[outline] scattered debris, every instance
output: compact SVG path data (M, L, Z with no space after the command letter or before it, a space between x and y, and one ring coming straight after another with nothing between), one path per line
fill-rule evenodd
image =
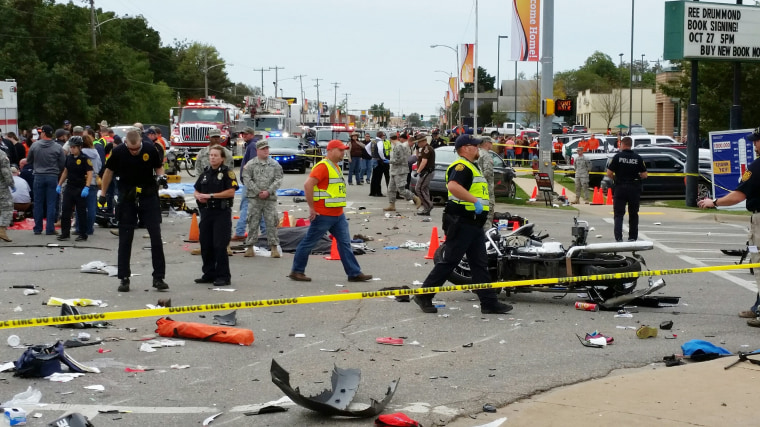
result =
M406 415L402 413L394 413L392 414L384 414L379 416L375 421L374 425L378 427L403 426L408 427L422 427L417 421L410 418Z
M352 401L358 389L361 376L361 371L357 369L342 369L335 366L332 373L331 379L332 389L324 391L314 396L304 396L297 389L293 389L289 381L289 373L273 359L271 369L272 381L290 398L296 403L308 409L328 415L334 415L364 418L375 416L381 413L393 397L400 379L395 380L389 385L384 398L379 402L373 399L367 408L362 410L347 410Z
M80 376L84 376L84 373L61 373L57 372L45 377L44 378L54 382L68 382Z
M660 329L666 330L670 330L671 329L673 325L673 321L669 320L667 321L665 321L661 322L660 327Z
M253 411L244 412L244 415L249 416L254 415L258 415L274 413L285 412L289 409L281 406L273 405L269 405L261 408L259 410Z
M85 273L106 274L110 277L117 276L118 272L118 268L115 266L108 266L105 262L101 261L92 261L86 264L80 266L80 272Z
M404 340L400 338L384 337L379 337L381 338L376 338L376 342L380 344L388 345L401 346L404 344Z
M577 337L583 346L587 347L596 348L602 348L606 347L606 340L601 340L601 342L595 343L585 339L580 336L580 335L576 334Z
M182 369L186 369L190 367L190 365L184 365L174 364L169 367L172 369L178 369L178 370Z
M11 347L18 347L20 344L20 338L16 335L10 335L7 339L7 344Z
M658 332L657 328L646 325L641 325L636 331L637 338L644 339L652 337L657 337Z
M97 385L84 386L85 389L96 391L101 391L101 392L105 390L104 386L99 384Z
M65 299L54 297L50 297L48 301L44 304L54 306L61 306L65 303L71 306L100 306L104 303L100 300L95 300L84 298L69 299Z
M24 409L20 408L5 408L4 413L5 417L8 421L9 425L12 426L26 425L27 419L26 413Z
M209 325L200 323L175 321L169 318L161 318L156 321L157 327L156 331L160 336L167 337L178 337L225 343L247 345L251 345L254 340L254 335L252 330L225 326Z
M71 413L60 418L48 424L49 427L67 426L74 427L92 427L93 425L86 416L79 413Z
M3 403L0 406L5 407L9 407L30 406L35 405L39 403L41 399L41 391L37 389L32 388L32 386L28 386L27 390L18 394L14 395L12 399Z
M28 347L18 360L15 362L16 370L15 376L24 377L45 377L57 372L62 372L61 363L66 364L72 372L78 372L101 373L98 368L84 365L71 358L64 350L63 342L59 341L52 346L44 345L37 345Z
M213 315L214 322L221 325L230 326L236 326L236 310L224 315Z
M491 404L488 403L483 405L483 410L484 412L493 413L497 412L497 411L496 407Z

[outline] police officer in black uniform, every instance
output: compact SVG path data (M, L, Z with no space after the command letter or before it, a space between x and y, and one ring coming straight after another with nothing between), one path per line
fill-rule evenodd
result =
M430 145L433 149L435 149L439 147L447 145L445 140L439 136L439 130L437 129L432 130Z
M436 264L423 283L421 287L438 287L444 284L452 271L466 254L472 276L473 283L479 284L492 282L488 271L485 233L483 226L487 219L489 204L488 185L477 166L479 140L470 135L461 135L456 140L455 149L460 157L451 164L446 173L448 200L444 211L442 227L446 236L442 260ZM508 312L514 307L498 302L496 289L491 288L474 291L480 299L482 314L503 314ZM432 304L433 294L415 295L414 300L425 313L437 313L437 308Z
M167 187L163 166L163 158L152 143L143 141L139 131L133 130L127 133L124 143L115 147L105 165L105 171L102 178L101 194L105 194L114 176L118 176L118 192L120 196L117 209L119 227L118 274L120 281L119 292L129 292L131 271L130 266L132 243L138 219L144 224L150 236L153 272L153 287L160 291L166 291L169 287L164 280L166 268L160 226L162 219L158 192L159 186ZM105 204L105 197L101 195L99 199L100 204Z
M199 237L203 264L202 268L203 276L195 280L196 283L212 283L216 286L226 286L231 284L231 276L227 251L227 246L231 238L231 213L235 192L239 187L235 173L224 165L226 155L224 149L217 145L209 148L209 160L210 164L198 178L196 182L194 195L200 209L201 220L199 226Z
M82 227L87 222L87 205L86 200L90 190L89 186L93 171L92 160L82 153L83 139L79 136L74 136L69 140L70 152L65 161L65 166L56 190L62 197L61 226L61 234L57 239L61 241L69 240L70 236L72 207L76 206L77 222L80 233L76 241L87 241L86 227ZM62 189L64 182L67 186Z
M698 206L703 209L735 205L746 200L746 209L751 212L750 246L760 247L760 126L744 138L753 143L756 159L747 167L736 190L732 191L723 197L710 200L706 198L698 202ZM748 318L747 325L754 327L760 327L760 292L759 290L756 299L752 307L739 313L739 317ZM760 262L760 253L750 250L749 256L752 263ZM755 268L755 276L756 284L760 283L760 275Z
M638 215L642 185L641 180L647 178L647 171L642 157L631 150L633 140L629 137L623 137L620 143L620 151L611 159L606 172L607 176L615 182L613 203L614 219L614 236L616 241L622 241L622 226L626 205L628 205L629 223L628 241L635 241L638 237L638 226L639 220Z

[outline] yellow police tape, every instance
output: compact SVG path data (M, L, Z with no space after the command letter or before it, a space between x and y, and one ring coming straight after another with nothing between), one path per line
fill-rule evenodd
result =
M760 268L760 263L753 264L731 265L660 270L610 274L539 279L517 281L462 285L457 285L423 288L375 291L300 297L271 299L185 306L75 315L43 317L0 321L0 329L7 329L56 325L83 322L101 321L138 318L238 309L247 309L278 306L308 304L398 296L495 288L564 284L591 281L682 274L729 270L743 270L753 268Z

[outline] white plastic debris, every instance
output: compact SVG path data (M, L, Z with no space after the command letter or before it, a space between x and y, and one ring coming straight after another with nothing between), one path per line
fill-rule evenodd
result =
M662 223L660 222L654 222L653 225L662 225Z
M616 318L633 318L633 314L629 313L620 313L613 316Z
M215 288L217 287L213 288L213 291L231 292L235 292L237 290L233 288Z
M186 369L190 367L190 365L184 365L174 364L169 367L172 369Z
M109 276L116 276L118 272L117 267L108 265L102 261L92 261L86 264L80 266L80 272L84 273L105 274Z
M154 352L156 351L151 345L146 342L145 342L141 344L139 351L144 352Z
M37 389L32 388L32 386L28 386L27 390L18 394L14 395L12 399L6 402L2 403L1 407L22 407L31 405L35 405L39 403L41 399L41 392Z
M75 372L59 373L57 372L43 378L50 380L52 382L68 382L76 378L85 375L82 373L73 373Z
M97 391L104 391L105 389L103 385L91 385L89 386L84 386L85 389Z
M33 289L24 289L23 294L26 296L39 294L39 290Z
M305 338L306 336L305 334L301 333L297 333L293 336L296 338Z

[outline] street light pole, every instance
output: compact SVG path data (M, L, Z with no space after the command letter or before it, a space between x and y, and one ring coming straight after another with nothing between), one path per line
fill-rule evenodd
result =
M264 69L263 67L260 69L253 69L254 72L261 72L261 96L265 96L264 90L263 77L265 71L271 71L271 69Z
M641 80L640 89L640 125L644 126L643 125L643 95L644 83L643 79L644 67L644 60L645 54L641 54L641 67L640 82Z
M622 99L622 84L619 89L619 94L620 114L620 123L621 125L623 120L622 111L623 102ZM621 53L619 54L620 62L620 68L622 71L622 61L624 54L625 53ZM622 133L622 128L618 128L620 133L621 131Z
M500 103L501 89L502 83L500 79L500 42L502 38L508 38L508 36L499 35L497 45L497 83L498 87L497 98L497 112L501 111L500 110Z
M211 67L207 66L207 55L204 55L204 67L203 71L204 75L204 88L205 98L208 98L208 71L213 68L225 65L225 63L221 63L210 66Z
M447 45L435 44L430 46L431 48L440 47L445 47L455 52L456 56L457 81L456 93L455 95L458 100L459 96L459 86L461 82L461 69L459 61L459 51L453 47ZM459 107L460 111L458 111L458 122L461 122L461 100L459 100Z
M635 0L631 0L631 34L630 53L629 76L629 125L629 133L631 128L632 122L632 100L633 78L633 56L634 34L634 22Z

